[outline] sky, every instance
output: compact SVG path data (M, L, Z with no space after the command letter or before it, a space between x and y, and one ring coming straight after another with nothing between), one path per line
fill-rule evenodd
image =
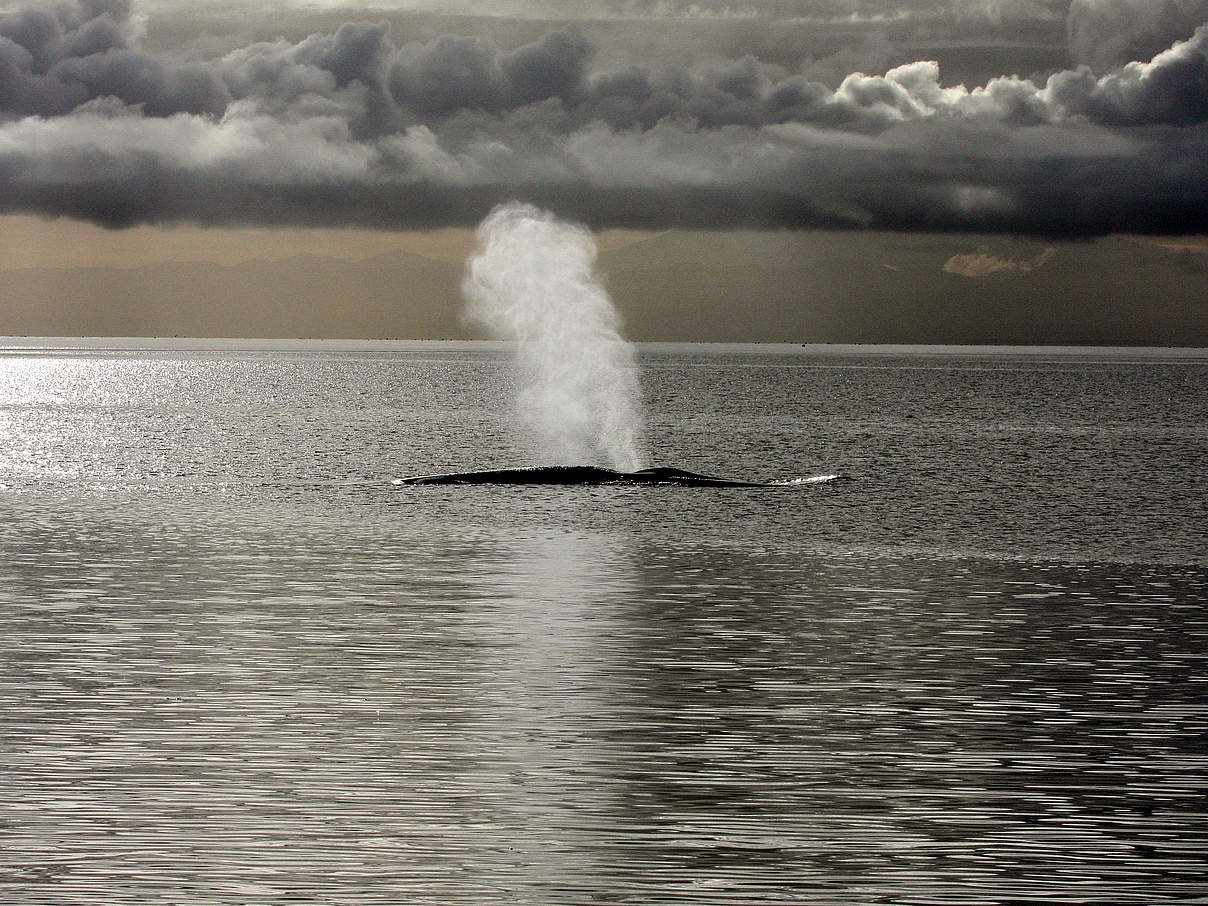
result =
M4 318L14 306L35 304L4 284L5 273L25 269L134 268L170 261L209 261L218 266L306 254L352 263L396 250L440 262L459 262L473 244L471 229L499 202L521 198L603 231L605 253L631 246L664 256L667 230L694 237L715 263L717 231L766 231L789 262L805 248L831 247L831 234L857 236L876 266L909 235L946 243L940 269L956 279L1034 275L1051 266L1126 233L1135 248L1167 250L1170 260L1124 251L1122 263L1191 276L1170 285L1197 294L1203 233L1208 232L1208 0L546 0L311 2L242 5L239 0L0 2L0 325L37 329L37 317ZM852 280L853 295L867 290L868 274ZM653 284L645 294L654 306L665 287ZM716 333L702 314L700 338Z

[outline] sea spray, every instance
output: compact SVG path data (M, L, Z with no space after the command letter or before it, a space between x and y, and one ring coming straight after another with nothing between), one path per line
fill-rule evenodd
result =
M640 391L634 347L618 333L619 318L609 296L595 275L596 245L588 229L558 220L550 213L527 204L511 203L496 207L478 228L478 249L468 262L462 288L467 300L466 318L489 329L496 337L515 341L521 378L518 413L537 456L554 463L608 465L626 472L642 468Z

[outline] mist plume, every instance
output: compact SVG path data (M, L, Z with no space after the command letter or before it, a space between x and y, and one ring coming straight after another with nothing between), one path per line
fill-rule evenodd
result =
M462 289L468 301L467 319L486 327L498 338L515 341L522 383L517 409L535 455L558 464L597 464L631 472L642 467L640 393L634 347L618 334L619 318L609 296L595 276L596 245L588 229L555 219L554 215L527 204L509 203L496 207L478 228L479 247L468 263Z

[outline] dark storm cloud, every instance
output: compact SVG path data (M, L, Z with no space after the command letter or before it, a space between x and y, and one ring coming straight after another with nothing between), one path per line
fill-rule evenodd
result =
M521 106L557 97L571 103L577 102L583 90L592 49L579 33L572 29L562 29L508 53L502 53L487 40L447 35L426 46L410 45L398 52L390 70L390 86L395 101L403 108L419 117L441 117L464 109L493 111Z
M1131 61L1148 59L1208 21L1208 0L1071 0L1067 21L1070 47L1076 60L1102 72L1112 69Z
M1177 43L1170 49L1159 54L1148 64L1132 63L1097 80L1087 67L1051 76L1045 92L1047 102L1066 114L1080 114L1103 123L1130 125L1152 123L1190 124L1208 120L1208 25L1200 27L1189 41Z
M687 225L856 226L1075 234L1198 231L1208 227L1208 27L1151 58L1098 76L1086 67L1056 74L1042 84L1011 76L973 89L942 84L937 64L920 60L874 75L851 73L834 88L749 57L697 67L634 66L593 70L593 48L578 28L562 28L507 51L478 36L396 44L386 24L352 23L296 41L257 42L209 61L184 63L140 50L127 5L112 1L14 13L0 23L0 206L5 210L71 215L111 225L167 220L432 226L476 221L497 201L520 196L596 225Z
M115 97L126 104L141 104L149 115L221 113L228 98L220 80L204 66L168 66L131 46L133 31L128 0L88 0L77 5L22 9L0 21L0 110L4 115L27 114L50 116L64 114L83 103L99 97Z

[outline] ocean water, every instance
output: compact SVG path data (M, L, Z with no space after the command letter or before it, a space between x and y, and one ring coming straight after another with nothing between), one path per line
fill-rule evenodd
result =
M514 383L508 349L490 344L118 343L9 343L0 359L0 902L18 904L791 904L1205 903L1208 868L1208 352L654 346L640 350L650 462L731 476L780 479L841 472L855 481L775 489L391 486L394 476L528 464L510 412Z

